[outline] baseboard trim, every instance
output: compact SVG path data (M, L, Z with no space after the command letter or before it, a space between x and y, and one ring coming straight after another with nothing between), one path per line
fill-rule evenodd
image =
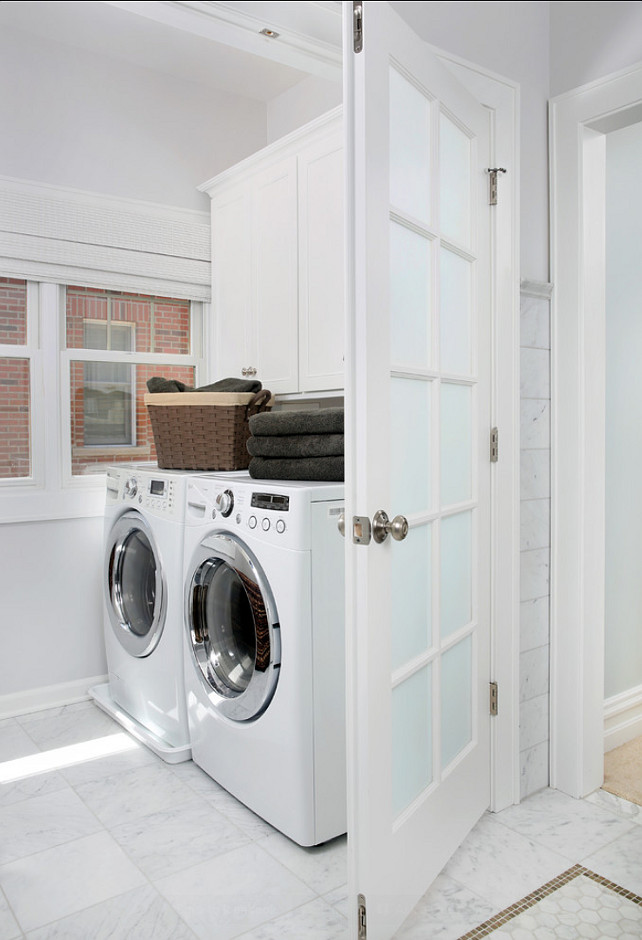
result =
M107 681L108 676L94 676L46 687L42 687L8 695L0 696L0 719L8 718L48 709L72 704L90 699L89 688Z
M605 753L629 741L642 734L642 685L605 700L604 705L604 749Z

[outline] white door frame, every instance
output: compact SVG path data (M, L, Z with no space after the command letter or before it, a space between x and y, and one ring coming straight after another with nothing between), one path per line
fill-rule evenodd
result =
M520 164L519 137L520 92L516 83L431 46L442 63L451 69L461 83L492 113L493 166L508 168L508 174L500 176L498 205L493 209L492 282L491 318L493 335L491 339L492 370L491 421L500 431L499 460L491 477L491 674L499 689L499 713L491 724L491 810L496 812L520 801L519 734L520 500L520 402L519 379L520 347L520 271L519 224Z
M603 783L604 699L604 659L605 479L604 445L605 423L605 134L642 120L642 63L552 99L550 109L552 316L552 365L551 672L551 785L577 798L584 797Z

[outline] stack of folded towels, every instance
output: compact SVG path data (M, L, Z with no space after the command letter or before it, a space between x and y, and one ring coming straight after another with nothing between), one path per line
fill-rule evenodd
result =
M266 412L254 415L249 420L250 437L246 445L252 458L249 467L250 476L257 479L266 479L320 481L344 481L344 408L329 408L315 411L296 411Z

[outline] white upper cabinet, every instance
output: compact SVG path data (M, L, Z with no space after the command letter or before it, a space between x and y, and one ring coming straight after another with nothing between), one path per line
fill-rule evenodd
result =
M343 386L344 313L343 179L341 110L334 110L199 187L212 198L212 298L215 318L214 357L217 378L229 375L257 378L275 394L340 390Z

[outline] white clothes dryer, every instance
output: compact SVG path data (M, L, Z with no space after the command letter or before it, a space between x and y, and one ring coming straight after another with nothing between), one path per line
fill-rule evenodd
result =
M185 527L185 682L193 760L209 775L253 811L300 845L315 845L346 832L345 679L344 626L344 543L336 525L343 508L344 484L275 483L221 474L188 479Z
M185 485L188 473L160 470L149 465L122 464L107 468L103 570L104 630L109 683L94 687L90 692L96 703L168 763L177 763L191 758L184 685L183 656L183 529L185 510Z

